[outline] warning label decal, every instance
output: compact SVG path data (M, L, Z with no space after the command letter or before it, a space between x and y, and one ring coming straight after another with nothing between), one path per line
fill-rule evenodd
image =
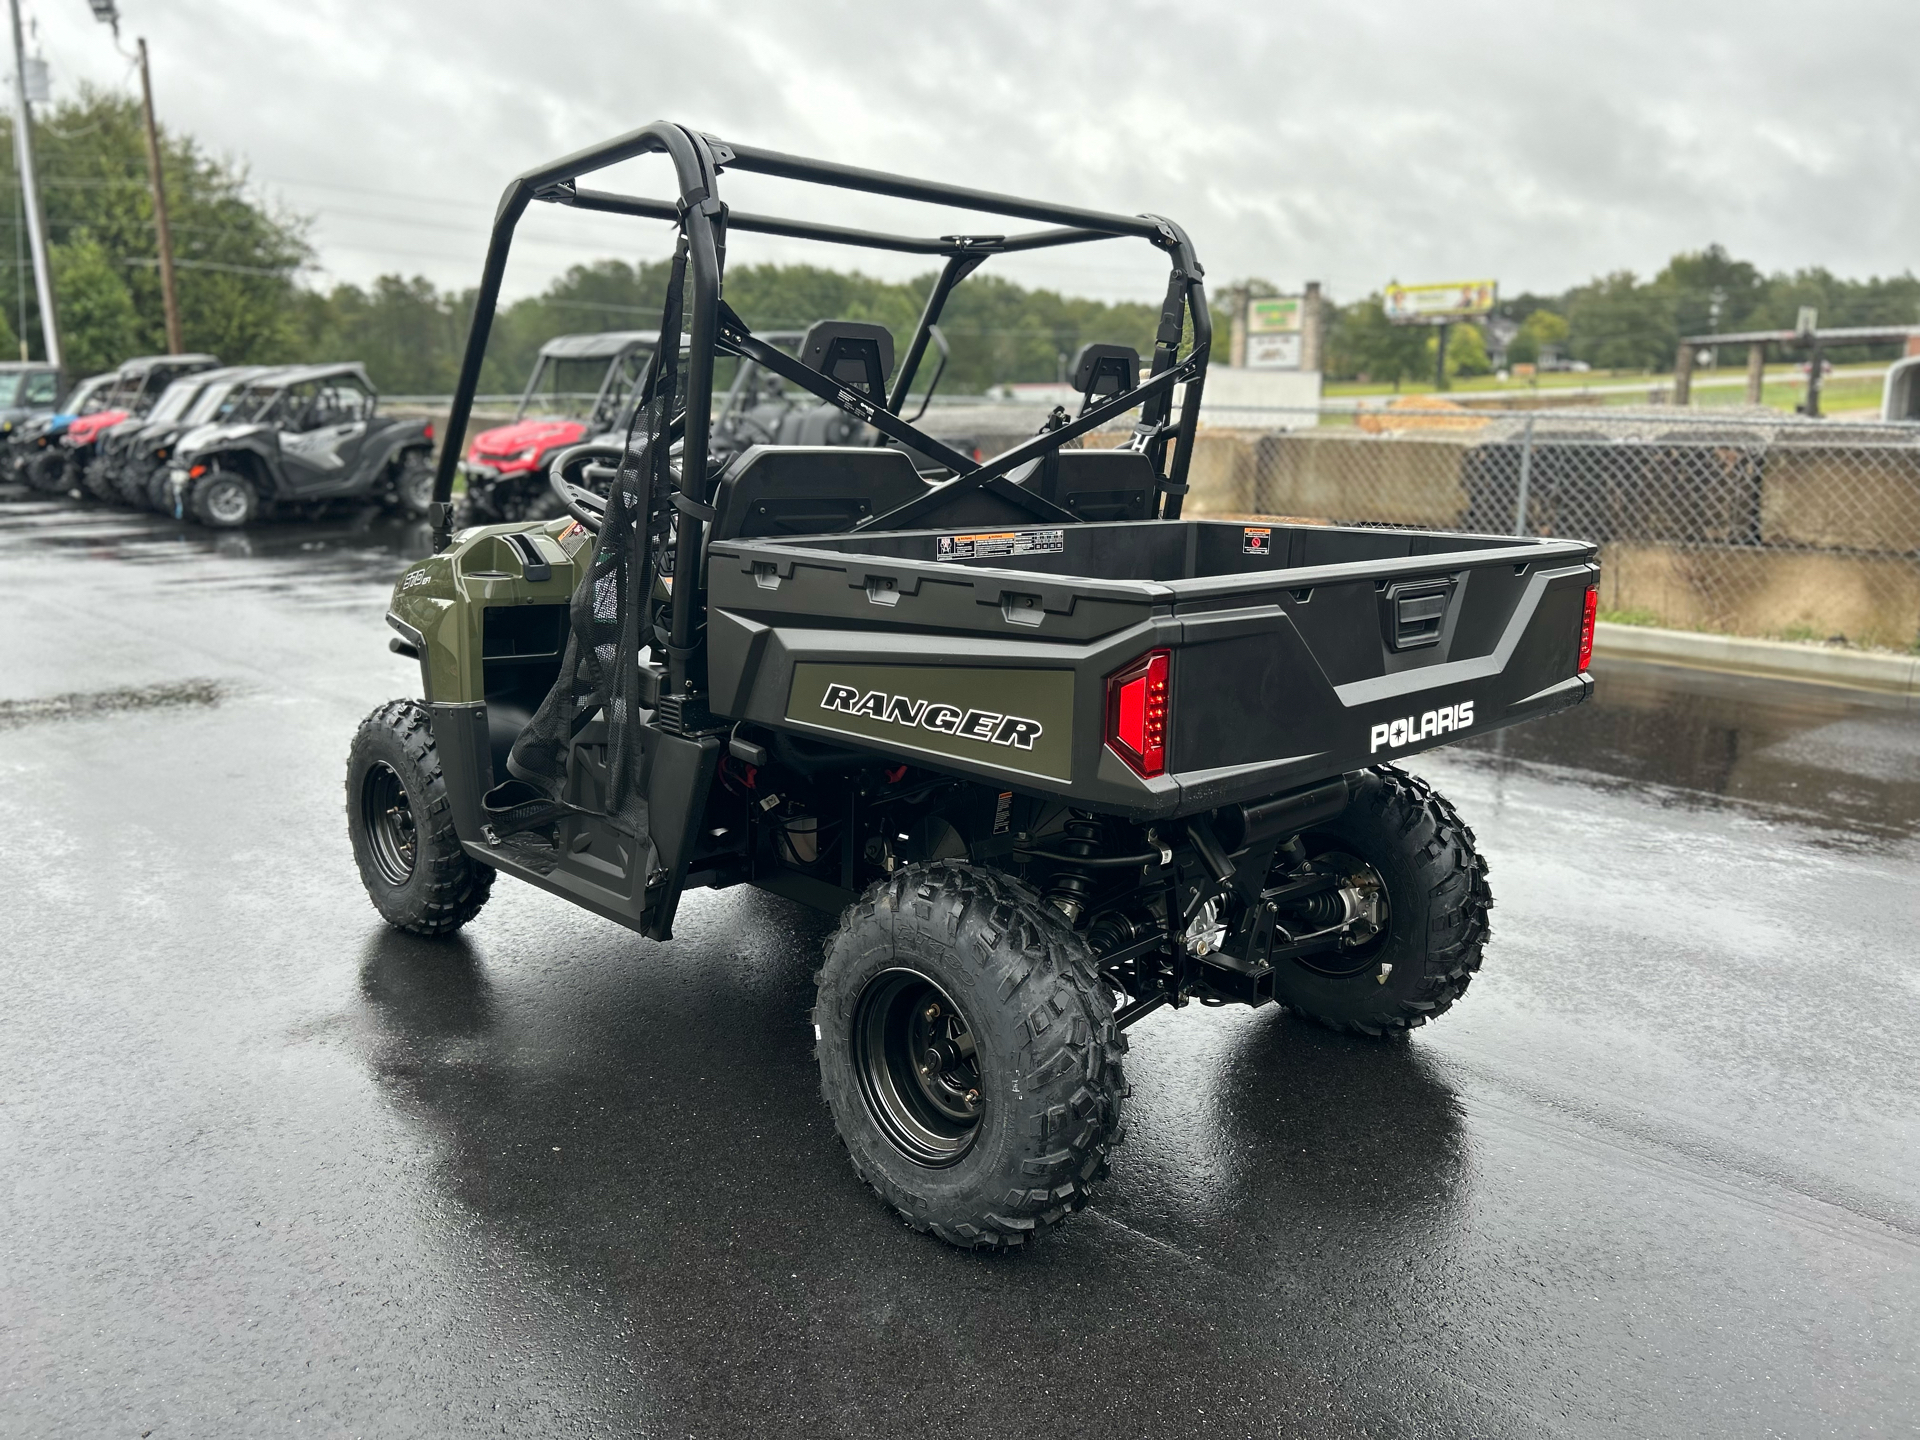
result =
M1063 553L1065 533L1060 529L1041 529L968 534L942 535L937 538L936 559L941 562L985 559L1006 556Z

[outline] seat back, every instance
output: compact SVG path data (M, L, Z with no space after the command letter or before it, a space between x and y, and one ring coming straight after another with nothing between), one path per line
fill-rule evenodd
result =
M842 320L820 320L811 325L801 342L799 359L805 364L824 373L837 384L860 392L876 403L885 404L887 379L893 369L894 349L892 334L883 326L869 322Z
M1158 478L1147 455L1130 449L1063 449L1058 452L1058 468L1050 475L1050 467L1042 464L1022 483L1085 521L1138 521L1152 518Z
M845 532L864 519L889 511L926 492L909 456L898 450L836 446L753 446L741 453L726 469L716 487L711 537L715 540L747 539Z

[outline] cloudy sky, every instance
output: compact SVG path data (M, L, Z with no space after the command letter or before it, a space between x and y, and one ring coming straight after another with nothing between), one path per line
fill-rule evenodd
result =
M261 189L313 220L324 284L398 270L458 286L476 280L491 206L512 173L660 117L754 144L1105 209L1168 213L1188 227L1216 285L1252 273L1289 285L1317 278L1346 300L1387 282L1498 277L1504 292L1561 288L1608 269L1655 270L1671 252L1717 240L1768 269L1823 264L1843 274L1893 273L1920 266L1920 4L1913 0L1586 0L1501 4L1430 0L1295 0L1291 3L857 3L853 0L521 0L121 0L124 34L148 36L162 121L247 164ZM543 210L521 244L508 288L525 294L580 258L664 254L663 228ZM79 84L137 85L83 0L23 0L60 94ZM1003 264L999 273L1084 294L1149 299L1156 289L1154 257L1116 244ZM935 233L969 228L957 215L892 202L848 200L744 175L725 194L736 205ZM742 238L733 259L810 259L898 276L925 266L815 246ZM615 187L664 194L662 161L609 177Z

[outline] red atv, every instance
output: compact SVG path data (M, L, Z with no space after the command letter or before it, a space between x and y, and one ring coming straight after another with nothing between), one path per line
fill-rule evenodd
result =
M476 435L461 468L467 486L459 523L464 526L558 517L563 511L547 480L546 465L559 450L613 430L657 343L657 332L624 331L558 336L543 345L512 422Z

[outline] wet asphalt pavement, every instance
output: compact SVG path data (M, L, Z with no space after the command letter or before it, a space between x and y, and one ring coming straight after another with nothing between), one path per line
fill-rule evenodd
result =
M435 945L385 931L361 892L343 829L342 762L356 720L418 677L384 647L387 587L424 534L377 518L219 538L175 524L0 495L0 1347L0 1434L10 1437L759 1435L1896 1436L1920 1426L1920 714L1869 696L1609 664L1593 706L1420 760L1463 811L1489 855L1497 904L1484 975L1455 1012L1401 1044L1339 1039L1270 1009L1161 1012L1132 1031L1130 1135L1100 1205L1027 1254L966 1256L905 1230L854 1180L819 1099L805 1020L826 919L749 891L691 895L667 947L507 881L460 940Z

